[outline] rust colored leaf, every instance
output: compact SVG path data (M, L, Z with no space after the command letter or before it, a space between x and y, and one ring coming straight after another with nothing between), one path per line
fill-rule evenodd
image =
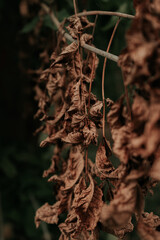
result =
M61 129L61 130L55 133L48 137L40 143L40 147L44 147L45 146L49 143L53 143L57 140L62 138L65 134L65 133L64 129Z
M72 132L70 133L66 136L62 138L62 142L63 141L67 143L76 144L82 143L83 139L83 134L79 132Z
M143 215L142 213L142 218L139 220L137 228L138 231L143 240L159 240L160 238L160 232L155 229L160 226L160 218L152 213L144 213Z
M77 39L78 35L82 32L82 25L79 17L70 17L69 20L69 24L70 22L69 26L66 27L66 28L69 32L72 37L76 39Z
M88 126L85 126L83 129L83 134L84 140L83 144L88 146L90 143L97 144L97 140L98 134L97 136L96 124L95 126L94 122L90 121Z
M136 210L137 206L137 198L139 202L139 199L136 197L140 195L138 195L138 190L136 181L130 181L127 185L122 183L118 191L115 195L113 200L111 201L109 205L104 204L101 213L101 217L100 217L102 224L109 227L120 226L126 225L130 219L132 215Z
M109 143L104 140L105 141L101 142L98 148L96 155L96 167L98 171L98 176L99 174L100 178L105 179L103 178L109 177L110 173L112 173L114 170L114 168L110 160L109 161L109 157L111 153L111 151Z
M49 181L56 181L64 183L64 187L62 187L62 190L68 190L71 188L72 188L79 178L82 171L83 171L84 165L84 161L83 156L81 152L81 147L79 146L75 146L71 148L69 157L68 161L68 165L66 170L65 173L59 176L55 175L52 177L51 177Z
M58 222L58 211L60 203L60 202L61 201L57 202L53 205L48 205L50 204L46 203L37 210L36 213L35 219L36 227L38 228L40 224L40 221L42 221L46 222L50 224L57 224Z
M61 53L52 64L51 67L54 67L54 65L63 61L67 58L71 57L77 50L78 48L78 46L76 42L74 42L72 43L66 47L65 48Z
M80 212L86 212L90 204L93 197L94 191L94 183L92 178L91 175L88 175L89 181L89 185L87 188L85 181L85 180L82 176L79 182L75 187L74 192L74 199L73 206L75 207L77 215L79 211Z

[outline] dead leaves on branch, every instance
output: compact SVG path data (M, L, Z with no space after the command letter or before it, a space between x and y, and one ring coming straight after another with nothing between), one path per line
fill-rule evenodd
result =
M37 210L35 221L37 226L43 221L54 224L58 223L58 216L65 211L67 215L65 222L58 224L61 232L60 240L98 240L99 226L105 231L123 239L125 235L133 230L132 218L134 214L138 223L137 228L141 237L146 240L159 239L159 233L157 229L160 224L159 218L151 214L144 213L144 200L147 190L151 192L155 180L160 180L160 156L159 151L160 137L160 110L159 106L160 94L158 81L160 76L159 66L160 60L160 46L158 38L160 29L158 13L158 0L154 0L150 5L148 1L134 1L137 14L127 35L127 47L122 53L118 60L123 72L126 89L130 83L131 103L131 120L128 113L128 105L123 95L116 103L107 98L107 106L110 110L106 116L110 127L113 141L113 153L120 159L120 165L115 169L110 160L112 152L110 144L105 137L98 143L98 128L102 128L102 103L89 89L90 82L94 80L96 69L98 65L98 58L92 53L82 54L79 46L92 43L92 36L84 31L94 25L84 17L73 17L69 19L69 24L66 28L70 34L77 41L68 45L63 41L59 41L58 47L51 57L51 66L42 73L36 91L36 98L39 102L39 109L36 115L46 122L43 128L48 137L40 143L42 147L48 144L56 144L56 150L53 156L50 168L44 172L43 177L49 177L48 181L56 183L57 202L53 205L45 204ZM95 162L88 159L87 151L90 144L99 145L97 150ZM66 146L69 154L65 160L61 155ZM107 193L104 197L102 190L107 186ZM107 198L109 203L104 202Z

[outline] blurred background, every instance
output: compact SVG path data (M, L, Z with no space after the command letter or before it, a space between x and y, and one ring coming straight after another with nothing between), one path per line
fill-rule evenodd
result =
M54 203L54 186L45 179L42 178L43 171L49 167L52 154L52 146L42 149L38 146L42 138L44 134L34 135L35 130L40 126L39 121L33 118L37 110L37 103L35 99L34 87L41 71L49 66L49 57L53 50L56 44L56 28L52 23L49 16L45 15L41 9L40 3L44 2L51 7L60 21L74 13L72 0L48 0L44 1L36 0L0 0L0 23L1 29L0 42L0 103L1 107L0 124L0 212L0 240L38 240L42 239L47 240L57 240L60 233L57 226L42 224L38 230L35 227L34 220L35 210L45 202ZM132 1L126 0L117 1L113 0L77 0L78 11L89 10L100 10L117 11L132 14L134 14ZM105 83L105 95L115 101L124 92L121 73L116 63L109 61L107 63ZM94 45L102 50L106 50L109 39L116 21L116 17L99 16L97 22L94 37ZM126 19L121 21L114 39L110 52L119 55L121 51L125 46L125 33L132 22ZM146 210L160 214L159 205L160 197L155 189L155 193L151 198L151 194L147 196L146 206ZM101 79L102 67L104 59L100 57L97 71L97 75L93 85L93 91L101 100ZM105 233L101 233L100 240L113 240L117 238ZM139 239L135 232L129 235L127 239ZM89 19L94 22L94 16Z

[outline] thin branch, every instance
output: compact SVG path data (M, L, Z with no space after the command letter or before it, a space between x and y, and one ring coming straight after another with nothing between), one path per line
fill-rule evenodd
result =
M77 14L78 17L82 16L97 15L102 15L115 16L123 18L132 19L136 18L135 17L134 15L127 14L118 12L104 11L85 11ZM70 16L72 17L75 15ZM69 16L68 18L70 18Z
M95 67L95 63L96 55L94 55L93 60L92 66L94 66L92 68L90 80L89 90L88 105L88 118L90 114L90 104L91 92L93 79L94 75Z
M75 17L77 17L77 13L76 0L73 0L74 8L75 13Z
M105 101L104 86L105 71L107 59L106 57L104 60L103 68L102 77L102 91L103 107L103 137L105 137ZM113 30L108 46L106 52L108 53L110 49L115 33L121 19L119 18Z
M84 47L82 48L86 49L99 55L107 58L115 62L118 62L118 56L115 55L110 53L107 53L104 51L94 47L87 44L82 44L84 45L80 47ZM50 17L53 23L56 25L57 29L59 29L60 25L60 23L57 18L56 18L54 14L46 4L41 4L42 7L47 14L49 14ZM61 30L62 34L64 34L64 37L71 42L78 42L75 40L67 33L62 29Z

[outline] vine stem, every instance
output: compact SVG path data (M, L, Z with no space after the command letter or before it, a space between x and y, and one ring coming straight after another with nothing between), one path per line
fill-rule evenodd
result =
M104 51L94 47L87 44L82 44L84 45L80 47L83 47L85 49L95 53L103 57L105 57L115 62L118 62L118 56L115 55L110 53L107 53ZM60 26L60 23L54 14L52 10L51 12L50 9L47 5L42 3L41 5L43 9L50 17L52 21L56 26L59 30ZM62 29L60 29L60 30L66 39L70 41L71 42L76 42L77 44L77 41L75 40L67 33Z
M104 61L102 75L102 91L103 107L103 137L105 137L105 98L104 87L104 83L105 73L107 58L105 58ZM121 19L119 18L117 21L117 22L113 30L108 46L106 52L108 53L110 49L115 33Z

